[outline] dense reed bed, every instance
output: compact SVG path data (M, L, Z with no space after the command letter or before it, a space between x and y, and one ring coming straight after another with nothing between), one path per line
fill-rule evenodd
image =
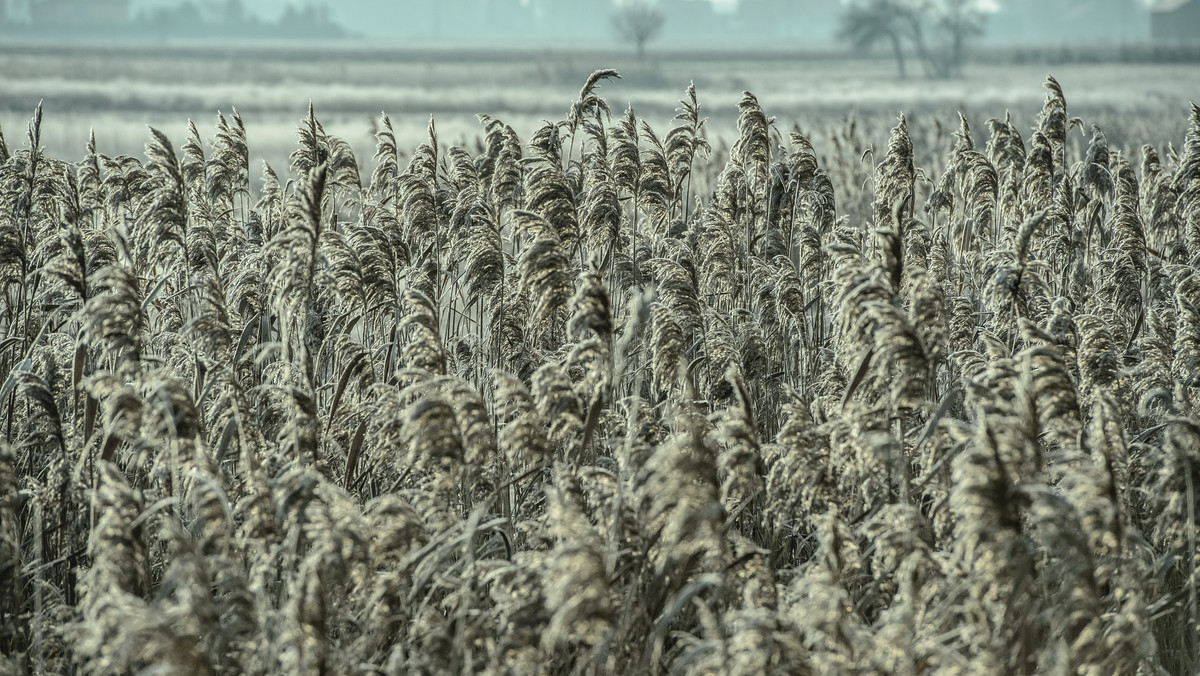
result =
M483 115L478 148L444 147L430 124L428 142L403 156L384 115L371 170L308 111L286 177L267 166L253 192L247 134L239 115L220 116L210 141L192 124L181 147L151 129L144 159L105 156L91 143L85 161L70 164L41 153L39 109L21 148L0 141L0 425L0 674L962 674L1193 674L1200 666L1196 565L1200 451L1200 107L1178 120L1179 147L1109 148L1104 132L1072 118L1055 80L1033 131L993 118L979 144L963 118L955 134L912 133L901 117L885 142L851 123L813 140L769 118L748 92L730 145L711 143L694 89L688 88L672 128L653 130L631 111L610 111L598 89L615 71L593 74L564 117L523 140L501 121Z

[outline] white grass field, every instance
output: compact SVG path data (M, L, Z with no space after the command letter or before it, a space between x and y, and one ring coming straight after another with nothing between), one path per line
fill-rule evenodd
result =
M979 65L968 68L965 78L943 81L899 80L890 61L841 59L809 54L659 54L642 65L623 53L496 52L318 51L307 53L293 49L145 48L25 49L9 47L0 51L0 124L6 130L21 130L39 101L44 101L43 141L47 151L65 158L80 158L93 126L101 153L140 155L150 124L181 144L187 119L195 119L203 134L218 112L238 108L255 139L256 157L277 164L294 148L295 131L310 99L328 130L348 140L360 156L370 157L374 144L374 124L381 110L391 115L401 149L414 147L423 139L431 115L445 143L465 143L479 137L475 114L485 112L506 122L524 136L546 120L560 117L589 73L601 67L619 68L625 79L606 86L605 95L614 109L630 104L657 128L673 117L681 91L694 80L714 137L731 136L741 92L751 90L782 125L816 131L852 116L894 118L899 114L936 113L942 125L955 126L954 110L990 117L1006 109L1027 128L1041 106L1042 92L1035 84L1051 73L1070 94L1072 110L1105 128L1111 143L1119 147L1127 136L1143 143L1180 142L1189 99L1200 99L1200 68L1187 64Z

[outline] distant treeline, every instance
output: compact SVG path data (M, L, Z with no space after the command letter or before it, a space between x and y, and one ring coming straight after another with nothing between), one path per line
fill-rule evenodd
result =
M434 1L356 0L351 3L311 0L290 3L278 20L268 21L255 12L253 0L186 0L164 7L134 11L131 0L0 0L0 32L50 38L155 39L334 39L353 35L405 45L472 45L476 47L601 48L615 45L611 22L615 7L613 0L438 0ZM1143 53L1135 46L1146 43L1194 44L1200 0L1190 0L1172 11L1150 11L1139 0L1001 0L982 26L981 43L988 46L1028 46L1032 51L1052 49L1061 60L1091 59L1091 52L1076 57L1072 51L1078 46L1111 50L1124 45L1134 45L1132 53L1116 55L1125 60L1159 61L1165 57L1158 49ZM816 51L840 48L835 37L847 4L833 0L740 0L735 11L720 11L714 4L701 0L656 0L655 6L665 19L663 31L654 44L658 48L774 49Z
M9 3L7 12L0 5L0 32L31 37L86 37L167 39L172 38L203 39L329 39L346 37L349 33L345 28L332 19L327 5L309 2L301 6L289 5L276 21L266 21L247 9L244 0L227 0L215 6L189 0L176 5L131 12L129 0L41 0L26 6L25 12L15 3Z
M136 17L135 24L160 36L239 38L268 37L295 38L338 38L347 36L347 31L331 19L327 6L313 3L298 7L289 4L277 21L268 22L247 11L242 0L228 0L216 11L203 9L194 2L186 2L178 6L148 10Z
M397 2L393 0L356 0L351 11L348 4L333 8L334 17L340 18L351 31L373 37L442 43L460 41L492 45L527 45L532 41L546 47L587 44L594 46L613 44L614 38L611 21L617 5L611 0L439 0L435 2ZM723 12L704 0L655 0L655 8L665 19L663 31L656 41L656 46L680 47L713 46L728 47L793 45L822 48L832 46L842 4L829 0L742 0L734 12Z

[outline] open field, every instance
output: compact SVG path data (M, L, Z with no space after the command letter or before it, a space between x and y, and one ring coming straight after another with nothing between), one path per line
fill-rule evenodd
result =
M297 126L310 99L328 128L347 140L364 157L372 153L375 118L384 110L392 117L402 149L421 142L430 116L434 116L445 142L464 143L481 135L475 115L483 111L505 121L526 136L545 120L561 117L582 81L596 68L613 67L625 77L604 90L615 110L632 103L638 114L659 127L673 117L681 90L694 81L713 135L731 137L742 91L753 91L778 121L818 134L852 115L890 121L903 111L911 117L932 114L944 125L955 126L955 111L978 112L979 123L1008 109L1023 128L1030 126L1041 104L1039 92L1028 83L1042 80L1050 69L1040 65L976 65L960 81L897 80L892 63L877 59L855 61L828 54L665 53L642 65L623 53L423 51L366 51L326 48L310 52L277 48L27 48L10 47L0 51L0 126L19 130L41 99L48 114L43 137L48 151L65 158L81 158L90 128L95 128L99 149L110 154L140 154L149 123L174 139L183 135L190 117L204 130L214 123L216 111L238 109L256 139L254 153L278 166L292 149ZM1200 98L1200 69L1191 64L1059 64L1050 71L1072 94L1073 110L1105 128L1112 142L1124 146L1128 130L1133 143L1162 144L1177 137L1188 96Z
M612 55L287 51L7 50L0 59L0 539L0 675L644 674L725 675L1194 674L1200 671L1200 114L1179 92L1200 91L1200 72L1168 66L1061 66L1050 80L1038 68L977 66L964 81L895 83L887 62L666 54L643 66Z

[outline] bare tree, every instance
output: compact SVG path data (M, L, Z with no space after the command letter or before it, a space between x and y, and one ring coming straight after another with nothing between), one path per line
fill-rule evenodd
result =
M221 8L221 20L227 23L233 24L237 24L246 20L246 12L243 0L225 0Z
M906 61L903 44L911 31L913 9L896 0L869 0L851 4L841 16L838 37L848 42L858 51L868 51L878 43L886 42L891 48L899 70L899 75L902 79L907 78Z
M612 28L621 41L635 46L639 60L645 59L645 45L659 35L665 22L665 15L649 0L626 0L612 17Z
M946 78L960 75L965 62L968 40L982 35L985 16L978 0L855 0L849 4L841 19L838 36L858 50L868 50L878 43L887 43L891 48L902 78L907 76L905 43L909 44L923 66L927 76L934 78Z
M966 44L968 40L982 35L985 17L976 0L942 0L935 9L935 26L942 42L935 53L940 56L941 63L938 71L940 76L947 77L960 74L966 59Z

